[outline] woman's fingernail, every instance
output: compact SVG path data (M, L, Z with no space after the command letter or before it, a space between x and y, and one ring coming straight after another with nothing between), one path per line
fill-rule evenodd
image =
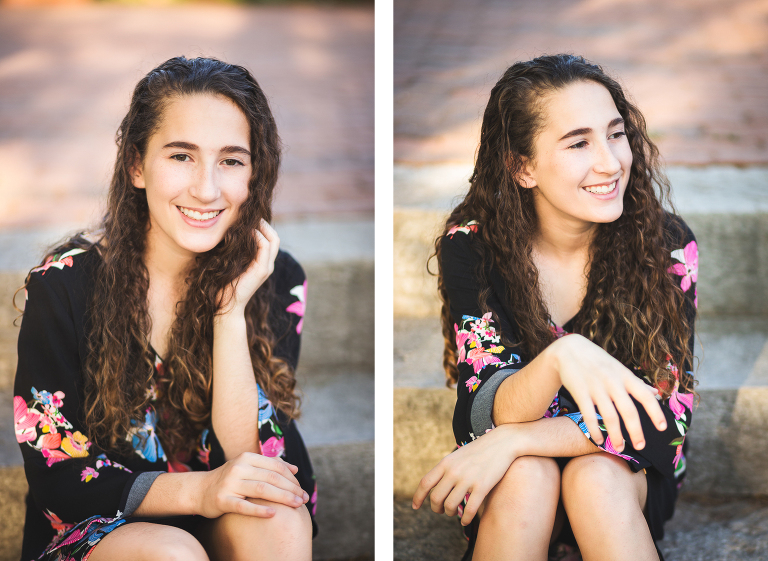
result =
M645 445L645 442L643 441L639 441L635 447L638 450L643 449Z
M293 502L298 505L299 504L303 504L304 501L303 501L301 497L295 496Z
M666 422L662 422L660 425L660 430L666 430L667 428L667 424Z
M308 501L309 500L309 496L307 492L305 492L304 491L303 496L304 501Z

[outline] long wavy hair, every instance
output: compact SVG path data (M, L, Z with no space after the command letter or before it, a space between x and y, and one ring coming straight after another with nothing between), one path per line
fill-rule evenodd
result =
M481 286L480 307L488 313L486 300L490 292L489 271L493 266L505 281L507 298L519 327L520 349L532 359L555 340L540 290L537 269L532 258L533 243L539 229L533 190L524 187L519 180L526 161L535 161L534 141L543 127L547 96L579 81L590 81L606 87L625 122L625 130L633 158L622 214L615 222L599 224L590 247L586 296L574 321L573 331L587 337L623 363L641 368L644 374L668 396L676 384L668 362L686 366L680 369L681 391L693 391L693 378L685 373L691 369L692 359L688 344L691 328L684 312L684 295L667 270L672 265L670 252L684 236L681 220L668 219L662 204L672 209L669 183L660 168L658 150L648 136L643 116L625 95L620 85L597 66L576 55L553 55L511 65L492 90L482 121L480 142L468 194L449 216L443 234L436 240L435 251L439 268L438 288L443 303L441 317L445 344L443 361L448 385L458 382L457 351L448 295L445 288L441 262L441 241L451 227L473 220L480 222L472 244L480 256L481 268L475 273Z
M281 144L266 96L247 69L214 59L175 57L163 63L143 77L134 89L129 110L116 133L117 156L108 196L107 210L95 238L80 233L49 252L49 256L77 247L98 251L100 258L89 309L89 350L83 373L85 395L84 414L89 437L103 449L124 448L131 423L143 421L149 398L147 390L154 375L154 358L148 345L151 322L148 311L149 275L143 259L149 220L146 190L133 187L130 169L144 158L150 138L159 127L165 106L176 97L199 95L223 96L235 103L249 123L252 166L247 198L238 209L238 218L215 248L198 255L185 280L185 294L176 307L176 317L170 330L168 350L163 362L167 379L157 400L157 432L171 459L184 454L210 421L212 391L213 318L226 303L216 300L220 291L238 278L255 258L257 247L253 234L262 219L272 221L271 205L281 157ZM272 354L277 339L283 333L274 333L268 320L273 286L269 278L250 300L246 308L247 335L255 378L276 407L292 419L299 416L293 367Z

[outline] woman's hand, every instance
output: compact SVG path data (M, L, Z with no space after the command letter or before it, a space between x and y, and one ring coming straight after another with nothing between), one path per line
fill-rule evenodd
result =
M227 462L222 466L205 474L206 478L202 493L199 494L199 507L197 512L208 518L215 518L227 513L234 513L265 518L274 517L275 509L270 507L252 503L248 499L258 498L269 502L282 504L296 508L306 503L309 499L308 494L302 489L294 476L298 468L279 459L246 452Z
M418 509L432 490L430 500L432 510L437 513L445 513L451 516L456 515L459 507L468 492L470 496L462 514L461 523L466 526L471 522L487 495L499 482L518 455L515 453L514 425L502 425L456 450L444 458L429 472L422 479L414 495L412 505L414 509Z
M276 232L263 218L260 225L254 232L257 244L257 251L256 256L246 271L231 285L223 289L219 294L219 302L223 302L223 308L219 315L223 316L233 313L243 313L246 305L256 291L274 271L274 264L279 249L280 241Z
M666 429L665 417L656 398L658 391L642 381L627 368L603 349L584 337L574 334L562 338L550 345L545 352L551 353L562 384L574 399L595 442L602 444L603 440L595 411L596 406L602 417L613 447L620 452L624 449L624 441L621 431L619 414L623 420L635 450L641 450L646 444L637 410L630 396L642 404L654 424L660 431Z

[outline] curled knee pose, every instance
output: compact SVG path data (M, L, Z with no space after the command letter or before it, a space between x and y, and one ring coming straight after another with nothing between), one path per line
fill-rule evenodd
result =
M165 62L139 81L117 136L117 157L104 220L92 234L78 234L52 251L43 264L31 271L25 284L26 303L21 325L14 403L16 437L22 449L29 486L22 558L54 560L278 559L308 561L311 557L315 492L311 463L293 420L298 414L294 374L298 358L306 285L302 267L280 248L278 234L270 227L272 198L280 161L280 140L265 95L247 69L211 59L178 57Z
M698 257L694 235L669 206L669 187L659 168L657 150L648 137L643 117L614 80L580 56L545 56L511 66L493 89L483 119L480 144L468 194L453 211L436 246L448 382L458 384L453 427L458 448L424 477L413 499L417 509L430 493L432 510L460 516L470 543L465 559L543 560L577 544L585 560L660 559L655 542L663 537L663 522L670 518L685 469L684 442L694 406L692 363Z

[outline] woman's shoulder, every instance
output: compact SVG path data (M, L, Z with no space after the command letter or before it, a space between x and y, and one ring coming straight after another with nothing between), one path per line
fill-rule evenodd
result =
M691 244L696 245L696 239L694 233L684 220L678 215L668 211L664 211L663 222L663 227L667 242L673 249L684 248Z
M305 282L306 276L302 267L294 257L289 253L283 250L279 250L275 261L275 265L273 275L276 287L278 288L290 285L292 287L298 284L300 285Z
M85 298L90 290L94 279L96 269L101 258L95 248L73 247L75 248L63 248L48 256L40 266L31 269L27 283L27 291L31 287L44 286L55 294L61 301L68 301L72 304L79 303L85 304Z

